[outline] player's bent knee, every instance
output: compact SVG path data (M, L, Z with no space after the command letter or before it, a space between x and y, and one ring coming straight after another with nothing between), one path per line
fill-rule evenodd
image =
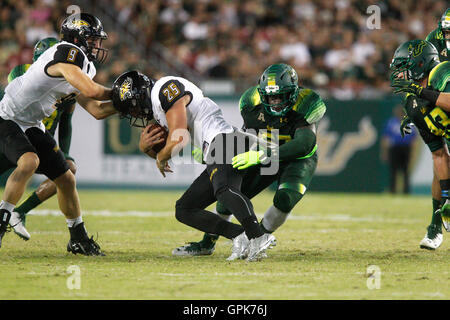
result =
M175 210L175 216L178 221L182 223L185 223L186 220L189 215L190 209L189 209L183 205L182 201L178 200L176 203Z
M216 211L218 214L225 215L231 215L232 213L226 208L222 202L218 201L216 205Z
M70 160L66 160L69 166L70 171L75 175L77 170L76 164L72 161Z
M55 179L54 181L58 188L69 189L74 189L76 185L76 180L74 174L69 170L66 171L66 172Z
M303 196L302 194L296 191L288 189L279 189L275 194L273 203L276 208L283 212L288 213L291 211L300 200Z
M20 157L17 163L17 167L20 171L32 174L36 171L40 163L39 157L38 157L36 153L31 152L27 152Z

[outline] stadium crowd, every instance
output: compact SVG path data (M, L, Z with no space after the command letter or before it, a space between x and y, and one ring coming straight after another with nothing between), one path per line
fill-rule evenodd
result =
M302 85L316 89L340 99L351 99L357 97L367 97L391 91L387 79L388 69L394 50L401 42L415 38L424 39L428 33L437 27L438 20L447 7L446 1L424 0L386 0L382 1L366 0L242 0L238 1L208 0L98 0L95 6L105 6L114 11L117 25L135 24L149 49L156 43L162 44L179 60L205 78L234 80L238 90L256 82L261 72L266 66L279 61L286 62L296 67ZM0 72L4 75L0 80L0 85L5 87L7 74L12 67L21 63L30 63L34 43L41 38L58 35L61 18L66 16L66 8L75 1L40 0L1 0L0 13ZM144 55L122 44L121 37L125 35L114 30L107 30L110 39L104 45L110 49L111 57L98 73L99 82L110 83L119 73L136 66L157 78L162 71L149 67L147 62L151 57L151 50ZM367 13L367 8L375 3L381 11L380 29L368 29L367 22L372 13Z

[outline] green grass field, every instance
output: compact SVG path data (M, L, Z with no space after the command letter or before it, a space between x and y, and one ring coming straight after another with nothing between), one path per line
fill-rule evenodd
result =
M26 223L33 238L26 243L11 232L6 235L0 253L0 299L185 299L446 299L450 299L449 279L450 245L447 241L435 252L420 249L418 245L430 220L431 198L422 196L395 197L387 195L309 193L296 208L290 219L275 234L279 244L268 252L268 259L259 262L225 261L231 251L231 240L220 239L212 256L196 257L172 257L171 252L174 247L200 239L203 234L176 221L173 213L174 203L182 192L79 191L88 232L98 236L98 241L108 256L102 257L85 257L66 253L66 246L69 236L63 215L30 215ZM368 277L366 272L368 265L376 265L381 269L380 288L369 290L367 285ZM81 289L69 290L66 284L69 276L67 270L73 264L80 268ZM261 215L272 202L272 193L263 193L253 200L256 212ZM55 198L42 205L39 209L57 209Z

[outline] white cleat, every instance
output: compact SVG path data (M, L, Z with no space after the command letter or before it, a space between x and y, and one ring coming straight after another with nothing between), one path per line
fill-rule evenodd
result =
M246 232L244 232L239 235L233 239L232 253L227 259L227 261L233 261L237 259L245 259L247 256L248 251L249 241L245 233Z
M436 233L433 238L430 238L428 234L429 233L427 233L420 243L420 248L424 249L433 250L437 249L442 243L443 241L443 234L441 233Z
M248 256L247 261L251 262L256 261L257 261L266 257L265 250L272 246L276 245L276 239L273 234L266 233L261 236L250 240Z
M10 225L13 229L15 233L16 234L24 240L29 240L31 236L30 235L28 231L26 229L21 218L19 213L14 211L13 211L10 218L9 223Z

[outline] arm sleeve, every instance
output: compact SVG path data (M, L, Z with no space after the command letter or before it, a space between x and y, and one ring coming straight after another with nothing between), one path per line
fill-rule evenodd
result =
M159 99L161 103L162 109L166 112L181 98L186 95L190 95L192 100L192 93L185 90L185 86L181 82L177 80L170 80L161 86L159 94Z
M288 161L300 158L308 157L314 154L316 147L316 135L311 129L303 127L304 128L299 128L295 131L294 138L286 143L279 147L279 161Z
M61 151L65 154L68 154L70 149L72 132L72 126L71 121L73 113L74 112L63 111L60 119L58 133L58 140Z

